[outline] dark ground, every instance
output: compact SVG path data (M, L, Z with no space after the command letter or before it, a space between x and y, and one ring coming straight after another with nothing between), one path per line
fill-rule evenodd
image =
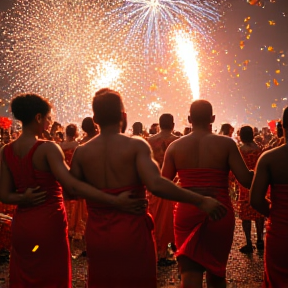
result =
M260 288L263 277L263 251L258 251L255 249L253 254L249 255L242 254L238 250L245 242L245 240L241 225L241 221L236 217L236 226L233 245L229 258L227 269L227 288ZM79 256L72 260L73 270L73 288L84 288L85 286L86 273L87 269L86 257ZM179 287L179 283L177 269L177 264L169 267L159 267L158 279L159 279L159 287ZM8 288L8 263L0 265L0 288ZM74 241L71 246L71 250L74 257L80 254L84 247L84 243L81 241ZM252 242L256 243L255 227L253 228L252 235Z

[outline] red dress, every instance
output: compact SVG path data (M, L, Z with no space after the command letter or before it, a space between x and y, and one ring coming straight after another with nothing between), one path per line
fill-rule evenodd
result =
M67 231L67 223L62 194L62 188L53 175L49 172L40 171L33 168L32 158L35 151L39 145L45 145L43 141L37 141L26 156L19 158L13 151L13 142L7 145L4 150L4 154L7 165L13 176L15 188L17 189L17 193L24 193L28 187L33 187L40 186L40 191L47 191L47 198L44 204L38 206L27 208L23 208L17 207L13 217L12 230L12 245L10 263L10 288L71 288L70 252Z
M263 218L264 216L260 214L260 213L253 209L249 203L249 189L248 189L244 187L239 183L238 185L239 189L239 195L238 202L236 206L236 210L237 209L239 214L239 218L242 220L253 220L255 221L256 219ZM254 170L258 159L263 151L242 151L240 148L240 152L247 166L250 170Z
M203 266L211 273L220 277L225 277L228 257L232 245L235 222L234 214L228 189L228 172L223 170L198 168L196 169L184 169L178 171L181 187L192 187L196 190L197 188L203 190L208 189L216 192L215 198L227 207L227 213L225 217L218 221L211 220L207 214L196 207L192 205L183 203L178 203L176 207L174 218L174 227L176 247L178 247L177 256L184 255Z
M68 227L68 234L71 238L75 239L80 240L82 239L85 233L85 228L88 214L87 213L86 200L84 199L79 199L75 200L65 200L64 202L67 215ZM71 165L72 159L75 149L76 148L72 149L68 149L63 151L65 156L65 160L68 166L70 167Z
M141 215L134 215L118 211L110 207L93 202L87 201L88 217L86 228L86 244L89 267L88 268L88 288L156 288L157 284L156 275L156 261L154 240L152 235L153 225L153 221L151 217L148 213ZM136 191L137 187L125 187L118 189L108 189L104 190L105 193L118 194L124 191L132 189Z
M263 288L287 288L288 286L288 213L288 185L272 185L271 190L271 208L267 226L264 262L264 272L265 270Z

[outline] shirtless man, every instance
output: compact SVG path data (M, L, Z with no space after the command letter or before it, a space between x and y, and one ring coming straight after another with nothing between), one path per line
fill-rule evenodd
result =
M283 120L284 144L278 147L266 152L260 157L256 166L255 174L250 193L250 203L253 208L268 218L268 223L266 229L266 240L264 258L264 279L263 288L284 288L288 287L288 248L287 244L288 240L288 216L287 212L288 208L288 125L288 107L285 107L283 115ZM266 198L269 185L271 184L270 199Z
M117 92L105 88L98 91L93 99L94 122L100 126L100 135L83 145L77 148L73 157L71 168L71 173L78 178L82 179L109 194L118 194L126 190L133 189L135 197L143 197L145 193L144 185L155 195L174 201L186 202L195 205L207 213L215 220L223 217L227 210L216 200L178 187L168 180L161 177L158 166L151 158L151 151L145 140L128 137L122 134L126 128L126 115L121 97ZM86 230L86 245L89 264L88 273L88 288L98 287L139 288L156 288L156 261L153 237L152 238L153 223L147 212L142 215L134 215L118 211L106 205L97 204L87 201L88 215Z
M196 207L182 203L177 204L174 219L174 230L176 246L178 250L177 254L181 275L182 288L195 288L202 287L203 272L207 270L207 287L226 287L225 275L227 262L233 239L234 225L234 214L228 191L228 174L231 169L242 186L250 188L253 173L249 171L244 162L235 143L231 138L220 135L212 134L212 127L215 117L212 113L212 106L207 100L197 100L192 103L190 110L189 122L193 125L193 132L173 142L167 149L162 169L162 176L173 180L177 173L182 187L190 188L202 194L214 197L223 203L227 208L227 215L219 221L212 221L201 211ZM214 190L207 194L207 187L214 187Z
M149 194L149 211L154 218L155 228L155 237L157 248L157 252L159 260L159 266L161 263L165 264L165 261L168 243L174 243L173 218L173 212L175 203L171 201L157 197L150 193ZM153 152L153 157L159 165L161 170L164 158L165 151L171 143L179 138L172 133L174 128L174 120L173 115L169 114L162 114L159 119L160 133L157 134L147 139L147 140L151 147Z

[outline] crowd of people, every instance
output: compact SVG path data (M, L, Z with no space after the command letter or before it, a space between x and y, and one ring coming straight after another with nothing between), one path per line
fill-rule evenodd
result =
M157 287L157 265L169 265L167 258L167 244L176 254L182 288L201 288L205 272L208 287L226 287L226 266L233 239L235 224L235 214L241 219L246 241L245 246L239 247L240 253L253 253L254 249L264 250L264 274L263 288L288 288L287 242L288 220L287 214L288 202L288 148L287 144L288 126L288 106L284 111L282 120L277 124L277 134L264 127L261 131L248 125L241 126L234 135L234 127L228 123L223 124L218 134L212 131L212 126L215 120L211 103L205 100L194 101L191 105L188 119L191 125L181 132L175 131L173 115L167 113L160 116L159 123L153 123L147 132L140 121L133 123L130 133L125 133L127 126L127 117L122 99L118 92L105 88L96 92L92 102L93 117L84 118L81 127L84 134L79 136L77 125L71 123L66 128L51 119L51 104L37 94L21 94L11 100L11 110L14 117L22 123L21 133L1 131L0 216L0 250L10 250L10 288L38 288L71 287L71 255L69 242L85 239L88 263L88 288L101 288ZM256 247L251 243L251 222L255 222L257 237ZM264 235L265 219L267 219L265 240Z

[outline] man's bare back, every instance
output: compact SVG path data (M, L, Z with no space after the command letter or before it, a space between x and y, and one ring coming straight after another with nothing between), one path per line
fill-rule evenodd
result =
M163 167L163 175L169 176L172 167L174 166L174 174L176 169L207 168L229 171L231 169L239 181L244 184L243 186L249 187L251 182L251 176L247 177L247 168L240 154L236 144L231 138L225 136L217 135L207 131L196 131L172 143L168 149L165 158L165 167Z
M73 160L74 165L81 166L82 174L83 179L94 186L100 189L109 188L117 188L130 186L141 185L141 181L137 172L136 159L139 147L143 142L141 139L131 138L121 134L103 135L101 134L85 144L80 146L76 151Z
M156 135L149 138L147 140L151 147L153 151L153 155L155 160L157 161L161 169L164 159L165 152L170 144L174 141L180 138L170 133L161 133L161 132L157 134Z

